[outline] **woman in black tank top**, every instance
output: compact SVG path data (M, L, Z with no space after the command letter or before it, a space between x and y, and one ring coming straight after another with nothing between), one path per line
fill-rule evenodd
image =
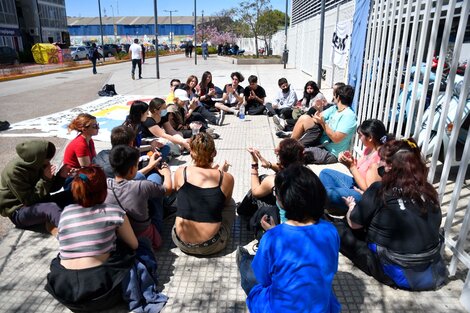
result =
M213 160L216 155L215 145L212 137L206 133L200 133L192 137L190 144L192 161L194 165L181 167L176 171L174 180L177 193L177 215L172 233L172 238L175 244L185 253L197 255L209 255L221 251L226 245L230 236L231 230L235 215L235 204L232 198L234 182L233 176L226 172L228 168L227 163L221 169L213 164Z

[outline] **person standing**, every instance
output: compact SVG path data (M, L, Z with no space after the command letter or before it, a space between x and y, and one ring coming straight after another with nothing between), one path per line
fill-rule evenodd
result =
M202 51L202 53L204 60L207 60L208 54L208 45L206 40L205 39L201 45Z
M93 74L97 74L96 65L97 60L101 58L97 49L96 43L92 43L92 46L89 51L88 57L92 63L93 67Z
M142 64L146 63L145 62L145 54L146 50L144 44L141 44L142 54Z
M139 70L139 79L143 78L142 77L142 65L141 61L143 56L142 48L138 43L138 38L134 39L134 43L130 46L129 50L129 54L132 60L132 69L131 73L133 81L135 78L135 71L136 65L138 66Z
M189 57L192 58L192 54L194 46L191 40L188 44L189 53Z

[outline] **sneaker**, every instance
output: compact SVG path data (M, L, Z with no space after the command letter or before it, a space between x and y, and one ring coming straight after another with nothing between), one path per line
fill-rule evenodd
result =
M0 121L0 131L2 131L6 130L10 128L10 123L7 121Z
M135 79L135 74L133 73L132 72L131 76L134 81Z
M214 130L215 132L214 128L208 128L206 129L206 133L208 133L210 135L214 134Z
M292 132L278 131L277 130L276 135L277 137L282 138L289 138L291 136Z
M281 131L283 131L285 128L286 123L283 119L276 115L273 116L273 121L276 127L276 130Z
M142 79L144 77L140 76L139 75L139 79Z
M211 133L210 136L214 139L219 139L220 137L220 135L216 133Z
M219 114L219 116L217 120L217 123L215 123L219 126L223 126L222 125L224 121L225 115L225 113L222 109Z
M250 252L249 254L248 250L241 246L238 246L236 252L236 263L238 268L239 268L241 263L244 258L250 257Z

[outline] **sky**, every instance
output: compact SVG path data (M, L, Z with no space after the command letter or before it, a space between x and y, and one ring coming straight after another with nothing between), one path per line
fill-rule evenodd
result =
M117 16L154 16L154 0L69 0L65 0L67 16L84 17L94 17L98 16L98 1L100 1L101 5L102 14L108 16ZM173 16L192 16L194 9L194 0L180 0L174 1L166 0L157 2L158 16L170 15L165 10L176 10L179 12L172 12ZM227 0L223 1L211 0L197 0L196 5L197 14L199 17L204 9L204 16L207 16L225 9L236 7L242 0ZM270 0L273 9L277 9L284 12L285 8L286 0Z

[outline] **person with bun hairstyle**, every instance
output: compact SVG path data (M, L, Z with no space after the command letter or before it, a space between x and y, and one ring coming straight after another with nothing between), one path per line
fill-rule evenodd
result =
M382 182L376 182L369 186L358 203L350 195L345 201L349 209L345 219L332 219L341 238L340 252L364 272L382 283L397 288L416 291L437 289L446 283L447 272L441 253L442 240L439 232L442 214L436 190L427 180L428 169L419 147L413 138L387 141L379 151L380 161L378 172L382 178Z
M106 177L102 169L96 166L88 166L78 170L71 184L72 195L76 203L65 207L61 215L58 238L59 242L59 255L52 260L47 278L46 290L60 302L73 311L83 311L94 312L113 307L122 300L121 282L125 279L134 263L134 251L139 246L125 211L118 206L105 203L107 192Z
M72 120L68 127L69 132L73 130L78 132L78 134L67 146L65 150L63 163L73 168L78 168L90 165L92 160L96 155L95 145L92 137L97 135L99 131L99 123L97 123L96 117L87 113L80 113L76 118Z
M380 157L378 151L382 145L393 137L386 132L385 125L380 121L376 119L369 119L362 122L356 132L365 148L361 157L356 160L349 151L340 152L338 158L339 162L343 164L349 169L350 175L331 169L325 169L321 171L319 177L326 189L330 201L329 212L335 215L345 215L349 209L344 202L343 197L353 196L357 203L360 199L362 193L373 183L382 179L378 174L377 170Z

